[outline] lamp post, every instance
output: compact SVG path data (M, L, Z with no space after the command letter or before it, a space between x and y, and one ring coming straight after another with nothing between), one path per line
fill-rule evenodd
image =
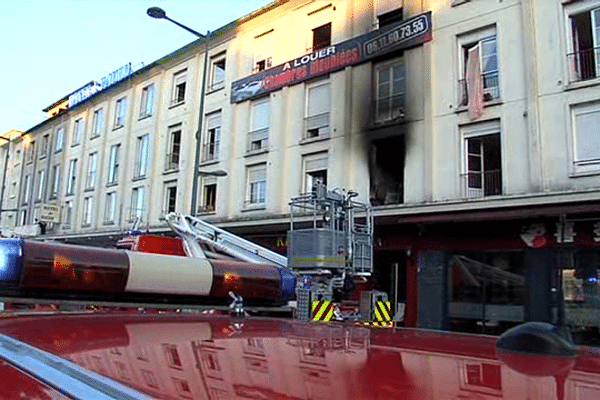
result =
M197 214L197 202L198 182L201 146L201 136L203 124L205 91L208 69L208 54L211 32L209 31L204 35L168 17L163 9L156 7L152 7L147 9L147 15L156 19L165 19L193 34L200 38L204 39L205 46L205 50L203 70L203 76L200 91L200 101L198 122L198 126L196 134L196 144L193 175L192 188L191 207L190 214L194 216ZM220 171L225 173L225 175L214 175L217 176L226 176L226 171Z
M4 164L2 180L0 191L0 233L2 228L2 216L4 212L4 201L5 187L7 171L9 157L10 145L11 139L0 135L0 139L6 141L7 143L6 147Z

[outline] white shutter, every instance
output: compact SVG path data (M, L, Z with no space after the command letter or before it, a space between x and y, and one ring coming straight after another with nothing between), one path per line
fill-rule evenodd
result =
M309 117L330 112L330 87L329 83L326 84L324 84L310 88L308 92L308 108L307 112Z
M587 107L580 112L575 114L575 163L596 162L600 162L600 109L591 109L591 107Z
M591 11L591 19L593 35L593 45L594 47L592 51L593 53L596 71L596 77L600 77L600 15L600 7Z

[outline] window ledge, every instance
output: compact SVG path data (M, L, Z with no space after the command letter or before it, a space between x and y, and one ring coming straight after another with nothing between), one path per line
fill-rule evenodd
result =
M90 136L90 140L96 139L97 138L101 136L100 134L92 134L94 135Z
M120 129L124 127L124 126L122 123L121 125L117 125L113 126L112 130L114 131Z
M74 147L76 147L80 145L80 142L74 142L76 143L72 143L71 145L72 149Z
M216 210L214 209L212 210L199 210L197 211L197 215L214 215L216 214Z
M104 220L103 225L107 226L111 225L115 225L115 222L113 221L105 221Z
M470 2L472 0L453 0L451 4L452 8L453 7L466 3Z
M569 177L572 178L588 177L591 176L600 175L600 165L596 164L581 166L574 165L569 173Z
M179 168L174 168L176 169L171 169L165 170L163 171L163 175L174 174L172 173L177 173L179 172Z
M140 115L138 119L138 121L141 121L149 118L152 117L152 116L151 112L150 114Z
M145 175L141 176L136 176L132 178L132 181L139 181L147 178L147 176Z
M265 148L263 149L262 149L247 151L244 156L245 157L250 157L262 154L268 153L269 151L269 149Z
M205 166L217 164L219 163L219 161L218 159L214 159L212 160L200 161L199 166Z
M114 187L118 185L118 182L111 182L107 183L106 187Z
M491 100L484 102L484 109L487 108L495 106L502 105L503 103L502 99L497 99ZM454 112L457 113L467 112L468 110L468 105L461 105L456 108Z
M89 188L85 188L84 191L85 192L93 192L95 189L95 187L87 187Z
M92 226L91 223L85 223L87 224L82 224L81 227L84 228L90 228Z
M600 85L600 77L597 78L579 81L568 83L565 88L566 91L579 89L582 88L596 86Z
M244 212L263 211L267 210L266 209L266 205L262 203L261 204L253 205L245 205L243 209L240 211Z
M220 86L212 87L208 88L208 89L206 94L208 95L213 93L218 92L225 89L225 85L224 84Z
M330 136L316 136L318 137L307 138L301 139L299 143L301 145L310 143L322 141L331 139L330 138Z
M173 103L167 108L172 109L178 107L184 104L185 104L185 100L180 102L174 103Z

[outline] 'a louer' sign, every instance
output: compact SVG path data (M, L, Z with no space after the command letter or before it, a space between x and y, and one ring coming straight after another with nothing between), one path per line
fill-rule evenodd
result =
M231 98L232 103L240 102L257 97L278 89L339 70L351 65L355 65L392 52L412 47L428 41L432 39L431 12L427 12L414 17L349 40L312 52L269 69L236 81L232 83Z

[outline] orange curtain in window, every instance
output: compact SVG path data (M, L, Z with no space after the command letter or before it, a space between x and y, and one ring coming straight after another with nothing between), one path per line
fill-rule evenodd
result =
M478 118L483 114L484 108L483 101L484 91L480 63L480 55L479 57L480 48L479 44L469 49L467 62L466 79L468 98L468 110L470 119L474 120Z

